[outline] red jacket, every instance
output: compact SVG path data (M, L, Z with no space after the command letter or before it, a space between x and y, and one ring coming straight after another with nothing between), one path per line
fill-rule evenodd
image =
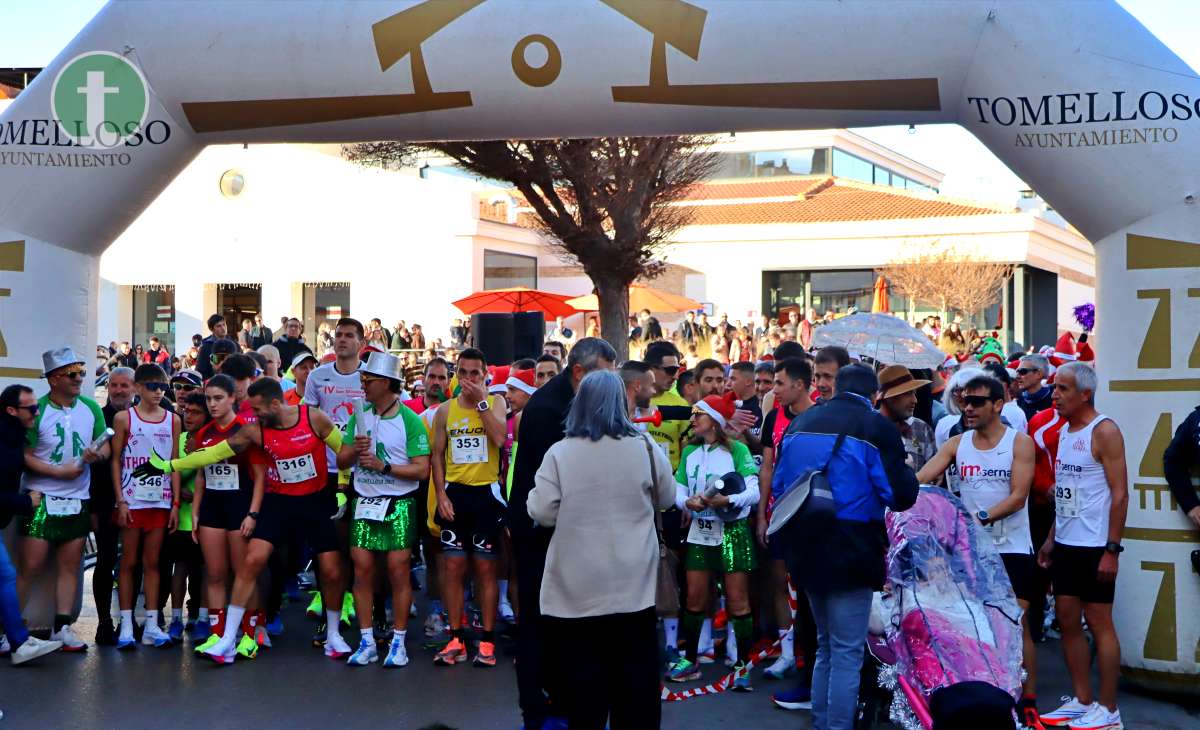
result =
M1034 439L1036 452L1035 469L1031 494L1034 502L1044 504L1050 501L1050 492L1054 484L1054 463L1056 458L1060 431L1066 424L1066 419L1062 418L1052 406L1037 413L1028 422L1028 434Z

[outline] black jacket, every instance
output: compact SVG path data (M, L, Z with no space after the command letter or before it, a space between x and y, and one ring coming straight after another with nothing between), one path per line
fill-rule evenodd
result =
M28 495L20 493L21 477L25 469L24 460L25 431L17 420L6 414L0 414L0 529L6 527L14 515L32 515L33 505Z
M1032 398L1026 390L1019 393L1015 401L1020 409L1024 412L1027 420L1032 420L1036 414L1053 406L1052 396L1054 391L1053 387L1049 385L1044 385Z
M866 587L878 589L884 581L887 538L884 523L884 507L903 512L914 504L919 490L915 473L905 464L906 454L899 431L891 421L872 409L866 399L850 394L839 394L824 404L807 410L792 420L779 448L772 490L777 495L797 476L830 463L828 476L837 507L837 517L833 525L818 534L801 533L793 520L784 538L785 549L790 553L789 564L796 566L795 579L809 591L838 591ZM837 434L848 433L835 460L830 461Z
M273 344L280 352L281 369L285 372L290 368L295 357L302 352L307 352L311 354L311 350L304 340L300 338L290 338L285 334L276 339Z
M1172 440L1164 452L1163 459L1165 475L1175 500L1185 513L1200 505L1200 498L1192 484L1192 470L1200 465L1200 407L1197 407L1177 429Z
M574 397L570 370L565 370L536 391L530 398L521 415L520 429L517 438L518 444L511 491L508 502L508 523L514 539L542 540L548 545L550 530L535 526L527 511L527 495L535 487L534 478L547 451L565 436L565 420Z

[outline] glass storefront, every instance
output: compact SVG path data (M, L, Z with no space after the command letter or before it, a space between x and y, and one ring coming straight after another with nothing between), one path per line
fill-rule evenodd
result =
M521 286L531 288L537 288L537 258L533 257L489 250L484 250L483 289L488 290L517 287Z
M175 354L175 290L173 286L148 285L150 286L134 286L133 291L133 320L131 345L140 344L147 348L150 336L156 336L168 351Z
M303 338L315 350L321 350L318 334L321 324L326 323L331 328L338 319L350 316L350 284L346 282L314 282L303 284L302 307Z
M836 315L844 315L854 308L861 312L871 312L876 276L874 270L846 270L828 271L763 271L763 313L786 320L788 311L795 309L802 313L809 308L815 309L819 317L830 311ZM907 302L905 298L894 294L889 294L889 305L892 312L902 317L906 315Z
M711 179L726 179L780 177L806 175L829 175L874 184L907 189L937 192L933 189L886 168L837 148L815 148L770 151L733 152L720 153L716 170Z
M234 339L241 328L243 319L254 320L255 316L261 313L262 307L261 284L217 284L217 310L225 317L230 337Z

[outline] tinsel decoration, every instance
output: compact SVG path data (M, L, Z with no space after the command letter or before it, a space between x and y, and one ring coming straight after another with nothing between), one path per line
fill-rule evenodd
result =
M889 720L905 730L925 730L919 719L911 709L897 679L899 670L898 666L894 665L883 664L879 670L878 682L880 687L892 693L892 700L889 710Z
M1077 322L1082 328L1084 332L1092 332L1095 322L1095 307L1094 303L1086 303L1073 308L1074 317Z

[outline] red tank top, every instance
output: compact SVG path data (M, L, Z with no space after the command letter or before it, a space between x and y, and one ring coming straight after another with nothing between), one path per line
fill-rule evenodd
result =
M263 450L267 456L267 491L293 496L313 494L325 488L327 479L327 460L325 443L316 434L309 422L308 405L300 405L298 422L288 429L271 429L261 423Z
M246 423L241 416L236 416L227 428L223 429L215 421L211 421L203 427L195 436L195 449L206 448L222 443L239 431ZM253 463L259 464L266 463L264 455L258 447L253 447L227 460L238 468L239 490L253 490L253 476L249 467Z

